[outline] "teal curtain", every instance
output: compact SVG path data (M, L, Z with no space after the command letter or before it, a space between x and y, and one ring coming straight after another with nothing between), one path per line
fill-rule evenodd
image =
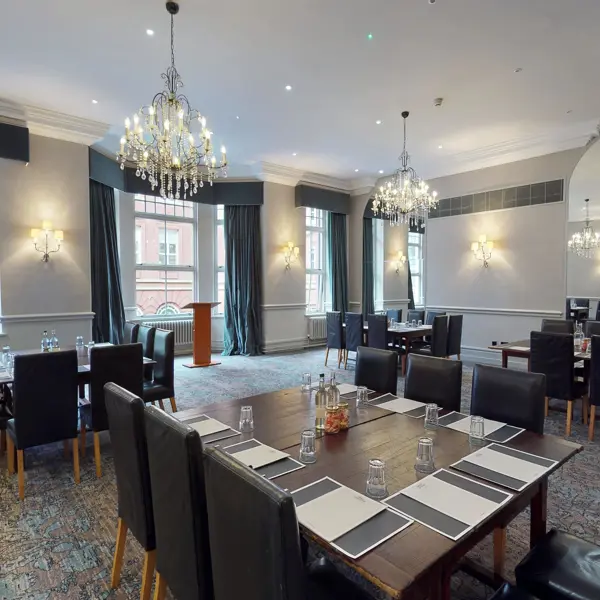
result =
M93 338L95 342L110 342L118 345L122 340L125 321L121 282L115 206L114 189L98 182L90 180L90 237L92 310L94 314L93 325Z
M341 312L343 318L348 309L348 278L347 253L346 215L332 212L328 212L328 240L329 244L328 251L330 280L331 284L332 310Z
M260 220L260 206L249 206L225 206L224 217L225 239L225 295L224 318L224 346L223 355L257 355L263 352L262 310L261 243Z
M368 218L363 218L363 259L362 282L362 311L365 318L369 314L375 313L374 298L374 251L373 228L373 220Z

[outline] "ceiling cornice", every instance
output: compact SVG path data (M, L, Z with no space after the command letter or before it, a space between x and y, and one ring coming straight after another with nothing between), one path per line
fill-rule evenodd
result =
M24 126L26 120L24 108L23 106L9 100L0 98L0 122L18 122Z
M296 186L300 182L319 187L323 187L349 193L352 189L351 182L333 177L314 173L309 173L293 168L262 161L259 166L258 178L266 182L277 183L290 186Z

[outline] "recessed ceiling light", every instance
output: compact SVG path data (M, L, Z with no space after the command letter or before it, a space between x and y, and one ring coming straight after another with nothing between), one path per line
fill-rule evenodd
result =
M291 91L292 90L292 86L290 85L286 85L285 88L287 91Z
M377 120L376 123L378 125L382 124L382 121L381 120Z
M237 115L236 118L238 121L240 119L239 115Z
M295 152L291 155L293 156L297 156L297 153Z
M373 34L372 33L368 33L367 35L367 39L370 40L374 39L373 38Z
M356 169L353 171L358 172L359 172L359 169Z
M379 174L383 174L384 172L384 170L379 170Z
M515 73L519 73L523 71L523 68L519 67L514 70Z
M154 35L154 31L152 29L148 29L147 28L146 33L148 36L152 36Z
M94 104L98 104L98 101L96 99L92 99L92 103Z
M443 147L444 146L440 145L439 144L438 149L442 149Z

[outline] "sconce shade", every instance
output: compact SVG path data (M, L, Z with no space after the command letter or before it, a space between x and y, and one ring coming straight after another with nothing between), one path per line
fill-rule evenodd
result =
M46 231L48 231L52 229L52 223L49 221L43 221L42 225L42 229Z
M31 237L31 238L35 239L35 238L39 237L40 233L40 229L34 228L32 228L30 233Z
M494 242L492 241L487 241L486 244L488 249L491 250L494 248Z

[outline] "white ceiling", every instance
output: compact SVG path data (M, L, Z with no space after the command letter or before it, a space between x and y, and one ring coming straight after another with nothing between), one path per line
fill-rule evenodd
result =
M207 115L217 143L226 143L233 174L240 174L262 161L345 179L393 171L401 146L401 110L409 109L409 144L413 165L426 178L508 162L583 145L600 117L600 1L592 0L439 0L431 6L427 0L183 0L176 22L176 62L192 105ZM103 146L111 148L120 135L123 121L162 88L161 74L169 63L169 19L162 0L28 0L6 4L0 24L0 97L114 125ZM433 107L434 97L445 97L442 108ZM155 31L153 38L146 35L147 27Z
M571 177L569 185L569 204L568 211L569 221L584 221L586 212L585 207L585 199L589 199L589 214L591 219L596 220L600 220L600 143L596 142L589 147L576 166Z

